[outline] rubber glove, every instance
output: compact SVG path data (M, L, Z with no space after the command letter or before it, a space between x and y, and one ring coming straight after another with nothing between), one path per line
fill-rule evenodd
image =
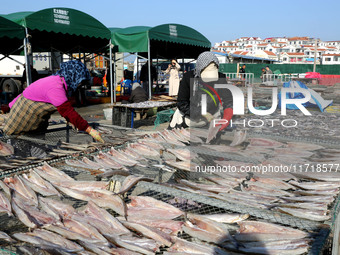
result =
M221 131L226 128L229 124L231 119L232 119L233 115L233 109L231 108L226 108L223 113L223 119L227 120L227 123L220 126L222 127L218 130Z
M103 143L105 143L101 136L101 134L96 130L91 127L88 127L86 130L86 132L90 135L97 141Z

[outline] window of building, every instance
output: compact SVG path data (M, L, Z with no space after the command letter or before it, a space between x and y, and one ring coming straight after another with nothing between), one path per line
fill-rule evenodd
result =
M326 57L325 60L326 61L331 61L331 58L330 57Z

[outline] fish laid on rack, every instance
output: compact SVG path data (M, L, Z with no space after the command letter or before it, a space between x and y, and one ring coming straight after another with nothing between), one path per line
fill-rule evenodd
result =
M129 143L127 147L136 153L142 156L146 156L144 155L155 157L159 157L160 155L159 151L156 150L151 147L148 146L143 144L137 143Z
M120 217L120 222L127 228L132 230L146 237L154 240L163 247L166 246L171 246L172 244L170 235L165 233L160 230L156 228L132 222L126 221L121 218Z
M275 206L282 207L292 208L305 209L323 211L327 212L328 204L329 203L321 202L292 202L288 203L281 203Z
M229 186L233 188L239 186L243 180L238 178L228 177L223 178L219 177L211 176L206 177L204 178L209 181L223 186L224 185L225 185Z
M38 205L38 199L36 194L29 186L25 184L20 176L15 175L14 177L7 177L4 179L4 183L6 183L10 189L14 190L15 191L21 195L26 199L26 203L36 206Z
M296 142L287 142L286 146L284 147L290 148L294 150L305 151L312 151L324 149L324 147L323 146L310 143Z
M114 159L109 155L102 152L99 152L98 155L94 156L95 161L100 164L104 166L105 167L107 167L115 169L123 169L124 167L124 166Z
M240 145L246 140L247 134L246 130L239 130L234 132L234 136L232 141L230 145L232 147L239 145Z
M145 138L137 140L138 143L145 145L152 148L156 150L164 150L164 146L159 142L156 142L158 141L152 138Z
M93 168L96 169L102 170L105 171L108 169L111 169L107 167L104 167L100 164L89 159L90 158L84 157L82 158L82 162L83 162L87 165L93 169Z
M151 197L141 196L129 196L131 203L127 204L128 210L127 216L133 219L137 218L152 219L174 219L184 214L184 212L177 208L167 203L158 200Z
M44 228L50 231L58 234L70 240L76 240L81 241L98 244L108 244L107 239L103 240L103 236L99 234L99 232L92 227L91 227L87 224L78 222L70 219L65 219L65 223L62 223L45 225ZM94 238L97 237L99 238Z
M40 176L49 181L51 180L55 180L59 179L64 181L65 180L74 180L74 179L62 171L54 167L52 167L45 162L43 165L36 168L35 169L35 170Z
M274 178L258 177L254 177L249 180L251 181L246 183L250 183L254 185L263 186L267 188L271 188L283 190L294 190L297 188L295 187L289 183Z
M157 252L159 251L160 245L155 241L151 239L145 238L135 237L131 235L126 235L120 236L113 234L109 234L111 235L105 235L106 238L111 242L116 245L120 247L122 247L128 250L147 255L153 255Z
M111 214L106 210L97 206L94 202L90 201L89 201L85 208L80 212L82 214L102 222L102 224L89 224L93 225L103 234L115 233L117 235L121 235L128 234L131 232L126 228ZM105 230L102 229L105 228Z
M165 163L175 168L186 171L192 172L196 172L196 170L197 164L189 160L185 161L167 160L166 159Z
M14 154L14 147L11 145L7 143L0 141L0 156L8 156Z
M128 157L123 153L117 150L113 147L111 147L110 151L107 153L109 154L117 159L119 159L119 161L122 165L129 166L139 165L139 162L133 159Z
M189 149L184 148L182 149L168 149L166 150L176 156L176 158L177 158L183 161L186 161L194 159L198 157L197 153L194 152L189 150Z
M128 222L131 222L140 224L154 228L160 229L162 231L169 234L177 236L178 233L182 231L182 225L185 223L181 221L170 220L164 219L146 219L140 218L134 217L136 218L132 218L128 216L127 218Z
M0 187L4 192L6 195L11 196L11 194L9 186L2 180L0 180Z
M95 244L87 242L82 241L78 241L81 246L85 248L86 252L87 251L89 252L84 254L104 254L102 255L116 254L111 248L104 244ZM83 254L83 252L80 253Z
M0 231L0 240L5 241L10 243L14 243L15 241L15 240L11 238L8 234L2 231Z
M202 144L203 142L203 141L196 133L195 135L195 131L192 131L192 129L187 130L187 129L182 128L180 129L175 129L172 131L180 134L192 143L198 143ZM205 137L205 134L204 136L201 137Z
M250 143L249 146L256 146L264 148L275 148L282 147L285 145L282 143L271 139L259 138L251 138L249 139Z
M251 241L266 242L271 241L288 240L292 240L303 239L309 237L308 233L300 230L282 226L275 224L265 222L257 221L242 221L238 223L240 227L239 232L234 236L237 241L247 242Z
M291 148L275 148L274 150L274 154L278 155L279 157L282 156L291 155L297 157L307 158L311 157L314 153L315 152L299 150L297 149L295 150Z
M85 249L81 248L80 250L66 249L59 245L53 243L53 242L45 240L40 237L34 235L30 232L27 233L17 233L13 234L13 237L18 240L32 244L36 246L41 247L42 250L51 251L55 252L56 253L58 252L62 254L67 253L81 252Z
M34 170L29 170L31 171L27 174L22 174L22 179L27 186L31 187L31 189L40 194L44 196L53 196L55 195L60 196L60 193L54 188L52 184L40 177Z
M339 193L339 188L335 188L337 189L330 189L324 190L326 189L318 190L298 190L294 191L294 194L302 195L307 196L321 195L326 196L332 196L334 197L338 195Z
M109 185L109 182L99 181L80 181L76 180L72 181L63 181L57 180L55 181L51 181L51 182L54 186L61 187L69 188L74 189L81 191L89 191L106 190Z
M11 208L11 205L9 200L1 191L0 193L0 212L4 212L8 214L8 216L13 216Z
M134 160L143 160L147 161L145 157L140 154L137 153L128 146L128 148L127 146L124 150L120 151L119 149L119 152L121 152ZM143 154L146 155L148 154Z
M166 143L168 143L174 145L180 146L184 146L184 145L181 141L177 140L177 138L173 135L172 134L172 133L167 130L165 130L161 132L158 131L161 136L162 136Z
M190 139L189 139L181 134L180 132L176 132L173 128L172 130L165 130L168 132L176 139L180 142L185 143L183 144L188 144L190 143Z
M330 219L331 218L328 214L327 216L328 210L317 210L316 208L312 209L296 208L281 207L277 207L277 210L284 213L289 214L293 216L310 220L317 221L325 221Z
M248 182L246 183L247 187L241 184L241 190L244 192L268 196L280 197L281 196L293 196L293 194L289 192L279 189L268 187L266 187L262 185L257 185L251 182Z
M68 216L73 214L76 212L74 208L69 204L56 200L48 198L45 198L40 196L38 199L39 200L39 204L42 210L46 212L48 214L56 218L60 218L61 219Z
M123 200L118 196L113 194L113 192L106 190L94 190L90 191L80 190L58 186L55 187L67 195L76 199L82 200L85 201L92 201L101 207L111 209L119 214L123 216L126 216L126 206Z
M201 217L204 217L217 222L232 224L230 223L236 223L247 219L248 217L249 219L249 214L233 214L225 213L222 213L218 214L209 214L201 215Z
M290 184L302 189L307 190L324 190L335 189L340 188L340 183L328 182L305 182L289 181Z
M293 255L304 254L308 252L310 239L299 239L297 240L286 240L276 241L260 242L262 241L256 242L257 241L251 242L244 242L239 246L237 251L248 254L263 254L282 255L286 254L289 255ZM228 249L228 245L224 245L222 246ZM234 250L232 246L232 250Z
M179 254L186 254L215 255L226 255L230 254L229 252L222 250L222 249L215 246L204 244L200 244L192 242L187 241L183 239L176 237L172 237L172 241L174 244L168 249L169 255L173 252L177 252Z
M179 181L180 183L193 189L204 190L209 192L218 193L229 193L229 192L232 188L231 186L225 185L220 185L213 183L209 184L205 184L193 182L186 180L183 179Z
M183 231L191 236L199 239L203 241L219 244L229 241L234 241L227 228L224 224L214 221L202 216L188 213L186 218L188 219L182 227Z
M340 172L335 172L330 171L326 173L319 173L310 171L306 171L304 172L292 172L292 176L293 175L301 179L310 180L322 181L331 182L340 182ZM334 169L335 169L337 165L334 165Z
M146 177L142 176L138 176L130 175L125 178L119 191L117 194L123 194L127 192L132 188L140 181L145 181L152 182L153 180L153 179Z
M98 165L99 166L93 166L95 165L88 164L83 161L75 159L69 159L65 160L65 163L70 166L81 168L96 170L99 170L104 169Z
M47 230L41 229L35 229L34 231L29 234L32 234L34 236L39 237L47 241L60 246L63 250L67 250L70 252L80 252L84 250L81 246L76 243L69 240L60 235Z
M45 213L40 210L35 206L33 206L27 203L27 199L23 197L20 193L13 191L12 193L11 202L12 208L15 214L22 223L31 228L42 226L46 224L51 224L57 222L59 219Z

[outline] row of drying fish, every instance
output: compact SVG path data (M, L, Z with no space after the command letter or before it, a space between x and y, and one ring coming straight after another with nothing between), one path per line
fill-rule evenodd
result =
M308 245L311 240L308 233L298 230L262 222L250 221L245 221L249 215L229 214L202 215L188 214L185 221L174 220L185 216L183 211L169 204L150 197L138 196L130 196L130 202L126 204L111 192L106 190L108 182L77 181L57 169L46 164L25 175L5 179L1 184L4 192L10 197L11 201L7 200L7 211L10 216L13 212L19 220L33 231L24 233L15 233L10 237L2 232L0 237L13 243L13 239L29 243L48 251L52 250L66 253L93 254L153 254L163 247L169 248L165 254L230 254L227 250L261 254L268 249L274 254L301 254L307 251ZM75 210L71 205L45 196L60 196L60 192L78 199L88 201L87 206L82 210ZM200 244L189 242L177 237L178 232L184 232L204 242ZM124 181L121 188L122 192L135 183L137 179L132 176ZM110 208L121 216L115 218L103 208ZM241 226L235 233L231 234L236 228L228 225L236 222ZM6 201L6 196L2 193L3 201ZM130 230L137 233L142 236L134 235ZM84 249L91 252L87 253Z

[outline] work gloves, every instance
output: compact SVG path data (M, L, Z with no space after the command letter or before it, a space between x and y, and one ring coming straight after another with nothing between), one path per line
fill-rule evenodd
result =
M91 127L88 127L86 130L87 133L92 136L92 138L96 140L98 142L104 143L104 140L102 138L100 133L96 130Z
M221 125L221 128L218 130L221 131L226 128L229 124L231 119L232 119L233 115L233 109L231 108L226 108L225 110L224 108L223 115L223 119L228 121L227 122L227 123Z

